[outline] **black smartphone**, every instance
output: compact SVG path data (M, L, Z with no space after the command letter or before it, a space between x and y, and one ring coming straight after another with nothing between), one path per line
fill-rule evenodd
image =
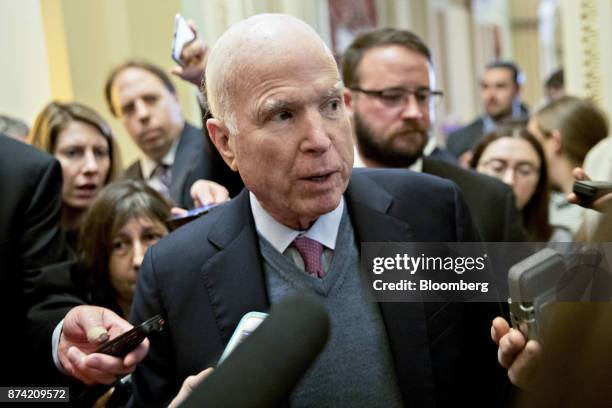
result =
M207 213L214 208L220 204L208 204L201 207L196 208L188 211L184 214L172 217L166 220L166 224L171 231L199 217Z
M157 315L152 318L135 327L119 336L107 342L98 348L95 352L111 355L117 357L123 357L138 346L148 335L154 332L160 332L164 329L165 321L161 315Z
M587 207L591 205L593 201L608 193L612 192L612 182L600 181L575 181L573 187L573 191L580 199L582 205Z

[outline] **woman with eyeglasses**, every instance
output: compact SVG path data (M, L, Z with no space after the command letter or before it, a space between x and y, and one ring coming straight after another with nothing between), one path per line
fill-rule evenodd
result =
M547 168L544 153L541 146L533 136L523 128L517 127L500 128L486 137L476 146L469 165L479 172L497 178L512 187L515 196L517 208L522 212L525 230L532 241L545 242L571 242L571 233L566 229L551 226L549 222L549 190Z
M69 243L74 250L77 244L77 232L81 218L102 188L117 177L121 169L118 147L107 123L97 112L87 106L77 103L68 103L50 102L38 115L29 137L30 144L56 157L61 164L63 179L63 202L61 222Z

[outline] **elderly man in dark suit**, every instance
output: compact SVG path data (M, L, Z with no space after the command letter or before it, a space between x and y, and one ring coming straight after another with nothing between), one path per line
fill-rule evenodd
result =
M109 310L91 306L85 306L70 278L70 258L65 249L63 236L58 224L62 200L62 175L59 163L50 156L22 143L0 134L0 213L0 307L3 312L3 332L0 343L4 352L4 361L0 370L0 386L17 385L65 385L63 376L55 365L61 366L66 373L86 383L111 383L119 376L130 372L147 352L148 342L144 343L124 359L98 354L89 354L98 347L100 342L129 329L131 325ZM56 336L54 343L56 363L52 360L52 334L55 328ZM57 325L63 319L63 328Z
M105 84L105 96L110 110L123 124L131 137L144 154L144 158L133 163L126 170L124 176L130 178L143 179L155 189L173 201L175 205L185 208L226 201L230 195L235 195L242 187L242 183L227 167L202 131L185 121L175 88L167 74L160 68L147 62L129 61L113 69Z
M348 107L353 116L359 159L368 167L408 168L451 180L460 187L483 240L488 242L521 241L525 240L520 214L515 205L512 190L497 180L459 167L426 153L432 122L432 110L441 93L435 89L435 78L429 48L419 37L410 31L389 28L367 32L357 37L346 50L343 58L342 71L350 102Z
M367 303L361 288L359 269L360 244L368 242L437 241L473 241L479 238L457 186L448 181L402 170L365 170L352 173L353 145L342 82L332 54L317 34L302 21L283 15L257 15L235 25L220 38L211 53L206 70L207 96L214 118L206 121L210 136L229 166L240 173L247 187L238 197L157 243L145 256L131 316L138 321L161 312L167 319L169 332L153 345L149 355L134 374L136 406L158 406L167 404L185 378L213 364L227 343L241 317L248 311L264 310L284 296L298 291L315 294L330 314L331 336L328 345L288 398L292 406L425 406L499 404L504 373L497 365L495 347L489 337L490 318L500 311L497 305L460 303Z

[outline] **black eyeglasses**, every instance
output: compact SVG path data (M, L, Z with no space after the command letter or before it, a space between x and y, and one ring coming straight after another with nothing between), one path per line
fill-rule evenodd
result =
M408 90L401 88L392 88L380 90L368 90L357 87L352 87L348 89L359 92L378 99L386 105L392 107L405 106L405 105L409 99L410 95L414 95L417 103L421 108L429 108L431 103L436 104L443 97L443 92L438 90L433 90L426 88L419 88L415 90Z

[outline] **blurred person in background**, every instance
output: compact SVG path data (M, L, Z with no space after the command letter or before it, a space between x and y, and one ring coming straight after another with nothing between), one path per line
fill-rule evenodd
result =
M564 73L563 68L559 68L550 74L550 75L546 80L544 86L544 90L546 97L547 102L551 102L561 98L561 97L565 96Z
M28 136L29 132L29 128L27 124L21 120L17 119L4 115L0 115L0 134L4 134L22 142L27 143Z
M522 75L517 65L509 61L496 61L487 65L480 83L480 97L484 113L469 124L449 134L447 142L447 149L459 159L459 163L467 167L470 160L471 150L485 135L495 130L497 126L506 121L526 118L528 114L527 108L520 100L520 96L522 81Z
M80 235L89 239L79 241L77 266L73 274L75 282L84 289L86 301L90 304L107 308L126 319L129 314L142 260L147 248L169 233L165 223L170 215L170 207L166 200L157 192L142 181L134 180L123 180L108 184L98 195L83 218L80 229ZM101 386L91 388L79 398L79 403L90 406L95 400L102 406L112 398L111 405L120 401L125 403L131 394L131 380L126 378L112 388Z
M611 192L593 203L592 208L585 211L582 225L577 234L577 240L591 242L612 242L612 194ZM584 161L584 169L580 168L574 169L573 174L576 180L588 180L607 181L612 182L612 138L606 137L590 150ZM570 202L584 205L573 193L567 198Z
M549 211L551 224L563 226L567 228L575 235L582 221L584 210L580 207L573 205L567 201L566 196L572 192L572 187L574 182L573 169L577 167L582 167L585 157L591 148L608 135L608 122L604 113L591 102L573 96L564 96L536 111L531 118L528 125L528 129L542 146L546 159L550 184L555 193L552 194Z
M125 178L145 180L150 186L172 201L173 205L184 208L190 208L227 201L230 196L239 192L243 185L235 187L233 183L236 177L219 157L215 159L218 153L202 130L192 125L185 120L176 90L168 75L160 68L147 62L139 61L127 61L113 69L107 79L105 87L105 96L110 112L121 121L127 132L145 156L131 164L124 173Z
M497 178L512 187L516 200L516 207L522 211L524 227L532 241L547 242L564 242L571 241L571 234L567 229L551 226L548 220L549 190L547 168L543 149L534 137L524 129L515 127L503 127L490 134L476 146L469 166L479 172Z
M71 259L65 248L63 234L59 225L62 206L62 170L60 164L50 155L0 134L0 212L0 304L6 312L5 325L8 334L2 337L0 344L8 353L0 372L0 385L65 385L69 375L89 384L102 382L109 383L133 370L135 365L145 356L148 348L147 339L124 359L98 354L90 355L101 343L130 329L131 325L108 309L84 305L79 291L70 278ZM23 361L27 353L28 361Z
M109 126L99 114L89 107L75 102L69 103L51 102L38 114L30 135L29 142L34 146L54 156L61 163L63 179L61 225L66 233L68 242L73 249L77 247L78 236L77 232L81 218L102 188L117 177L121 169L120 153Z
M168 234L168 229L165 223L170 215L170 207L161 195L142 181L132 180L122 180L108 185L99 194L83 218L80 229L80 234L89 238L79 243L78 257L80 277L87 288L89 302L96 305L107 307L124 318L128 317L142 259L149 246Z

